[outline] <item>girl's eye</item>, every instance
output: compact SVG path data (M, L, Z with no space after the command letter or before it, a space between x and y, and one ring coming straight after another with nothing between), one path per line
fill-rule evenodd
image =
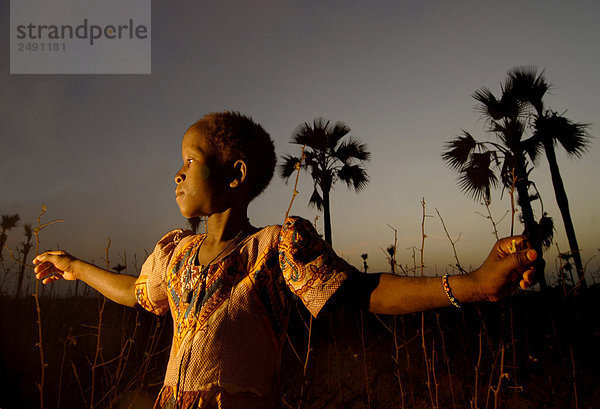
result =
M186 161L188 165L192 163L193 159L189 158L187 159L186 160Z

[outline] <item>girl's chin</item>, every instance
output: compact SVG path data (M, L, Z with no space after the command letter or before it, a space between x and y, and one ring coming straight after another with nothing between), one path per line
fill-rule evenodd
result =
M188 219L204 217L204 215L202 214L198 214L195 212L190 212L180 208L180 212L184 218Z
M180 212L183 217L187 219L188 219L192 218L197 217L192 214L192 213L185 210L180 207Z

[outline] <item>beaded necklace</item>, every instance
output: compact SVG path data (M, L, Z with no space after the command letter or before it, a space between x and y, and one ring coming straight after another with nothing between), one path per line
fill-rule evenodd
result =
M183 299L184 303L189 304L192 302L194 291L198 285L198 281L201 283L199 299L203 299L206 288L206 273L213 262L223 254L242 234L246 229L244 228L228 243L226 247L217 254L206 266L200 265L200 272L196 280L192 279L192 274L198 254L203 243L206 238L206 235L203 239L198 248L189 259L184 271L182 279L183 279ZM196 282L192 284L192 280ZM236 245L231 251L235 249Z

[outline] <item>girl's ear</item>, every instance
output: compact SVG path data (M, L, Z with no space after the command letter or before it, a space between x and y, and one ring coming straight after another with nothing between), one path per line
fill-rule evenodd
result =
M246 181L247 173L247 168L246 163L242 160L237 160L233 166L234 170L233 171L233 179L229 185L232 189L240 186L242 182Z

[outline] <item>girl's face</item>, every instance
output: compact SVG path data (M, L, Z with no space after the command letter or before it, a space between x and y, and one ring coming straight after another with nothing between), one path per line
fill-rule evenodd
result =
M184 135L182 143L182 153L183 165L175 176L176 188L176 200L183 216L187 218L206 216L226 210L226 182L221 172L218 171L215 158L211 148L207 143L204 135L192 126Z

